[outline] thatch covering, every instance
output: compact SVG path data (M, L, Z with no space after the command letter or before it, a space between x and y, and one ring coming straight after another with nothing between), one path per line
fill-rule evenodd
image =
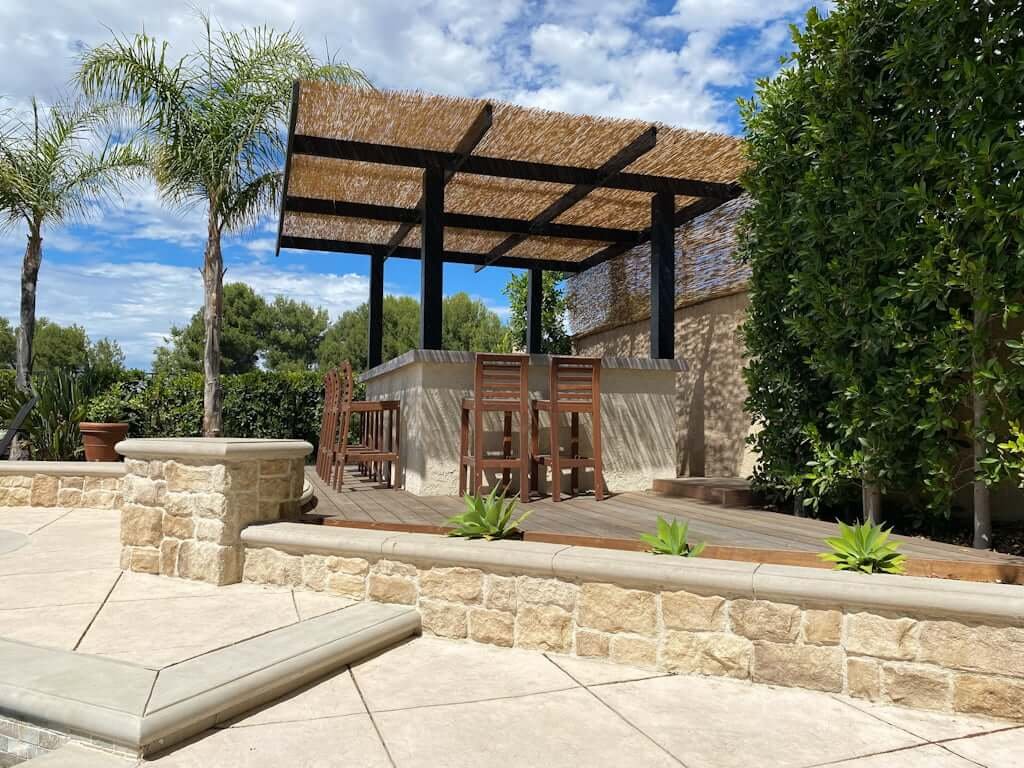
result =
M744 196L721 206L678 229L676 233L676 308L745 290L749 277L749 268L737 260L735 254L735 230L738 218L749 204L749 198ZM650 318L650 246L644 245L593 268L569 277L567 294L571 335L585 335Z
M297 135L448 152L452 152L487 102L475 99L434 96L417 93L364 90L313 82L302 82L293 132ZM565 114L493 102L493 124L472 154L477 156L596 169L651 126L640 121ZM414 208L420 198L422 173L420 168L291 154L286 196ZM732 137L657 125L657 145L626 168L628 172L723 183L736 183L743 167L739 140ZM565 184L457 173L445 189L445 212L527 220L533 218L572 187ZM650 193L624 189L597 188L554 220L559 223L642 230L650 225ZM400 225L391 221L347 218L289 211L283 218L281 235L386 245ZM581 262L607 244L598 241L530 236L506 254L510 257ZM484 255L508 236L488 231L446 228L445 249ZM412 228L402 245L419 246L418 227ZM692 199L676 196L677 208Z

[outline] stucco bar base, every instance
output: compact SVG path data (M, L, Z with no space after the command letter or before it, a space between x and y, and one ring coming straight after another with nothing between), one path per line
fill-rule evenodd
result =
M456 494L458 486L458 455L461 400L473 394L474 360L473 353L413 350L363 374L367 399L392 399L401 401L401 451L397 481L407 492L423 496ZM611 492L649 490L655 477L675 477L677 419L675 405L677 378L686 365L681 361L607 357L603 359L601 405L604 481ZM544 355L531 355L529 382L532 397L547 397L549 357ZM502 414L490 414L485 421L487 451L499 452ZM581 453L590 456L591 427L589 417L581 417ZM548 451L548 423L546 414L541 415L541 450ZM581 484L584 489L593 488L593 472L582 471ZM562 415L563 444L567 444L568 416ZM539 486L542 492L550 491L543 479ZM512 430L519 432L516 420Z
M239 582L242 571L241 531L251 523L294 518L302 492L304 458L313 448L306 441L214 438L183 439L130 439L118 444L117 451L124 456L126 473L121 482L121 567L126 570L180 577L221 585Z
M1018 586L890 576L871 576L719 560L658 557L649 554L521 542L466 542L425 535L281 524L249 528L245 533L244 581L306 588L358 599L417 606L425 634L505 646L607 658L620 663L672 672L721 676L836 693L914 708L980 714L1024 721L1024 594Z

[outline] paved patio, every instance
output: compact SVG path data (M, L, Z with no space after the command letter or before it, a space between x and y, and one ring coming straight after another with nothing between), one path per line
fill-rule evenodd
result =
M315 766L489 766L677 766L711 768L836 765L845 767L1009 768L1023 764L1024 728L1010 723L880 706L826 694L710 678L662 675L596 661L420 637L145 761L116 761L123 766L151 765L172 768ZM116 567L119 541L116 512L0 508L0 530L12 531L0 543L0 636L150 664L168 663L345 604L340 598L244 585L221 588L120 572ZM21 544L12 551L1 545L18 540Z

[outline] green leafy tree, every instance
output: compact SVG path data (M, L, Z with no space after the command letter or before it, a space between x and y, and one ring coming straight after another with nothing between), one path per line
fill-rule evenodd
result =
M549 354L571 354L571 340L565 326L567 310L564 288L564 274L557 272L544 271L543 275L542 324L542 352ZM527 346L528 272L511 275L503 291L510 304L510 314L508 327L500 347L505 351L525 350Z
M349 361L355 370L366 370L368 341L368 304L364 303L356 308L345 312L328 328L317 351L318 366L325 370L345 360ZM383 359L388 360L418 346L419 338L419 304L414 298L385 295L383 305Z
M87 96L116 99L127 108L155 149L153 172L165 201L176 207L203 206L207 213L207 233L202 272L204 285L203 342L204 401L203 434L212 437L222 433L221 342L224 303L221 240L223 231L238 232L254 226L277 203L282 181L283 125L288 113L293 82L297 77L363 85L368 83L359 71L341 63L318 63L297 31L278 32L264 26L236 32L214 27L208 17L202 16L204 36L193 52L178 60L168 60L168 44L141 33L129 38L119 38L85 52L77 79Z
M460 292L444 298L442 321L442 344L445 349L484 352L493 352L499 349L505 330L497 314L488 309L482 301L473 299L466 293Z
M270 370L308 370L316 364L317 353L328 327L328 312L322 308L313 308L309 304L278 296L267 308L265 326L265 363Z
M265 300L245 283L229 283L224 287L222 321L220 337L220 370L226 374L244 373L256 368L265 342L268 306ZM203 310L198 310L185 326L171 328L168 346L160 347L155 351L154 370L160 372L202 372L205 346L205 323Z
M14 119L0 134L0 228L23 227L28 235L22 266L19 325L16 335L16 385L23 393L28 391L34 357L33 350L36 326L36 299L39 270L42 262L44 229L85 219L96 204L110 198L123 182L137 177L143 172L145 155L130 143L118 143L109 134L104 141L102 132L110 116L110 108L104 105L59 104L43 108L33 99L31 103L31 116L28 120ZM100 140L99 148L94 148L96 139Z
M14 368L15 364L15 353L16 345L14 331L8 319L0 316L0 368Z
M753 439L761 457L755 479L785 494L797 493L812 504L829 503L860 487L868 510L877 512L881 493L900 490L937 513L948 514L954 492L972 482L975 487L976 545L988 546L987 486L1023 467L1013 447L1014 420L1024 402L1024 342L1018 332L1024 288L1024 223L1018 214L1024 199L1020 115L1024 109L1024 46L1020 45L1019 8L946 0L848 0L822 18L810 11L805 30L794 34L797 50L776 78L758 83L756 99L742 104L750 169L743 182L754 200L741 225L741 256L751 265L751 311L744 330L748 351L748 408L762 427Z
M62 326L43 317L39 319L36 327L33 360L33 369L44 372L61 369L80 371L86 367L89 357L89 339L84 329L78 325Z

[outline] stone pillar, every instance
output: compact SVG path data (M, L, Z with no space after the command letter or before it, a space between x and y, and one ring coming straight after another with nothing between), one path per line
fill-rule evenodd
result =
M306 441L227 438L175 438L171 439L130 439L117 444L117 451L125 457L126 473L122 480L121 561L122 569L204 581L220 585L239 582L242 574L241 530L251 523L292 518L297 514L304 478L304 459L313 449Z

